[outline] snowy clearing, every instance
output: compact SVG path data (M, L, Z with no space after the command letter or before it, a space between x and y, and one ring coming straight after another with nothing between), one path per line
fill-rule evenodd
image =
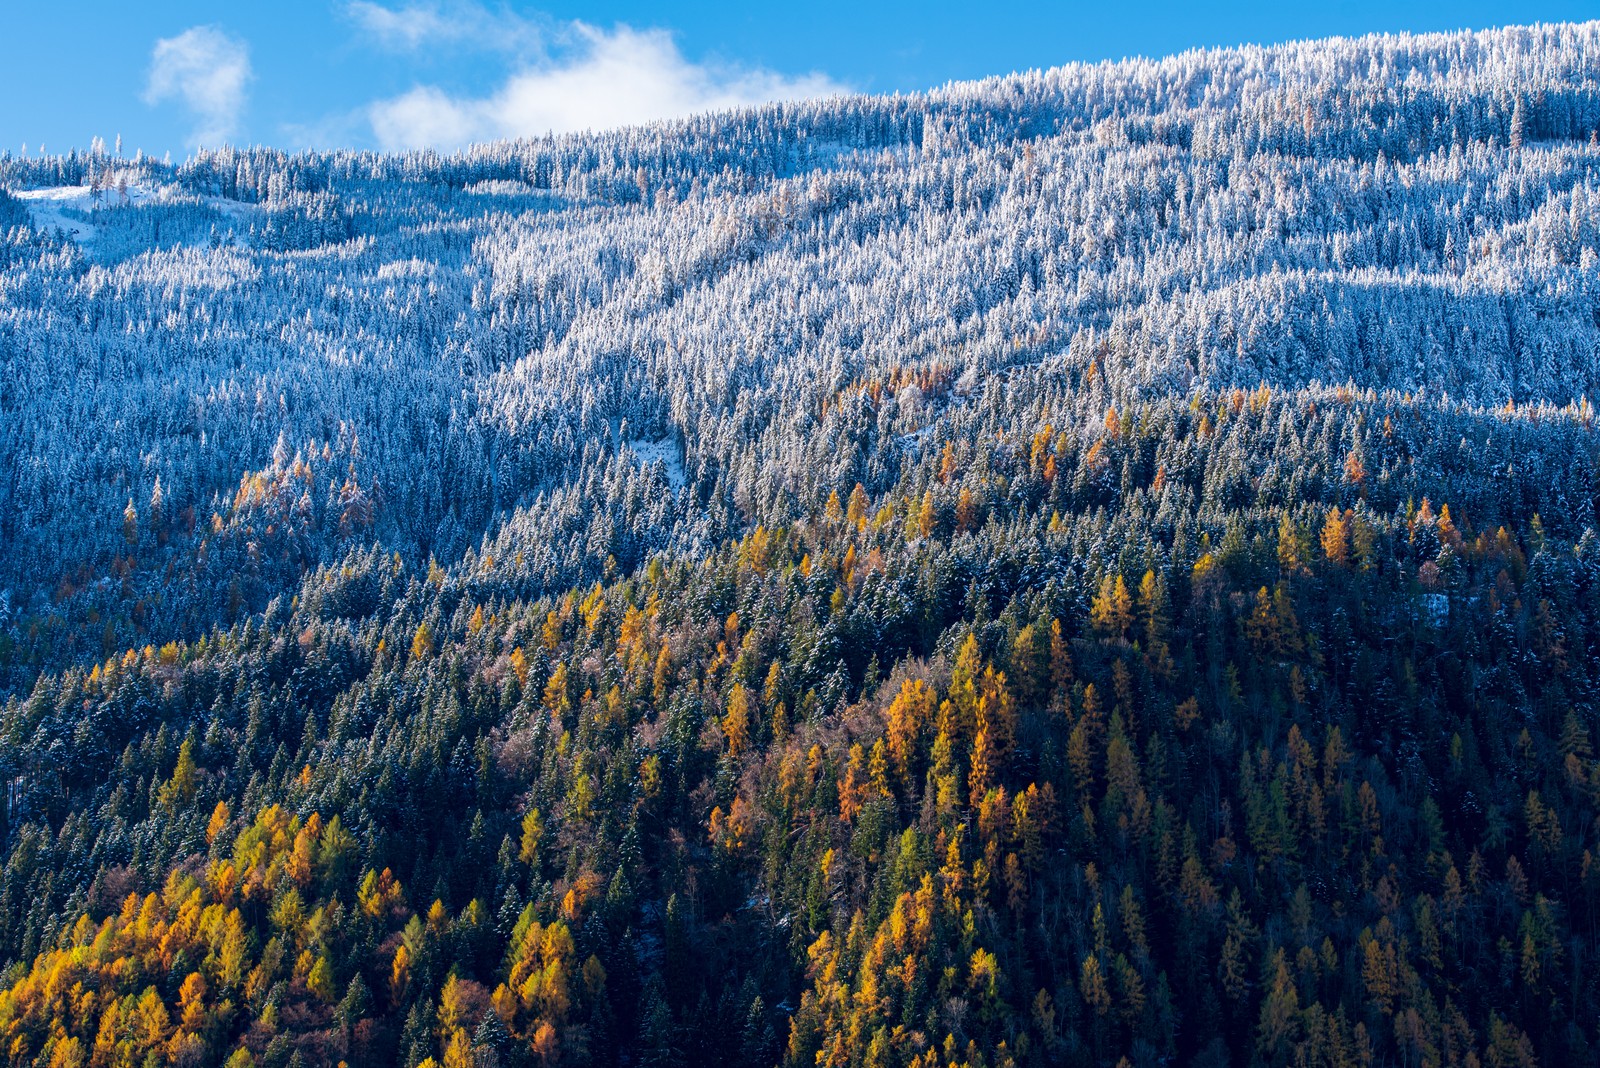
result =
M79 185L16 192L14 196L25 202L38 228L46 231L59 229L81 243L93 240L97 235L96 227L82 218L75 217L77 213L89 213L95 206L95 199L89 186ZM129 187L130 201L136 191L135 187ZM112 190L111 196L120 200L120 195ZM102 191L102 203L106 194Z
M629 441L628 446L639 460L641 466L647 468L658 462L662 464L667 481L676 489L681 488L686 484L686 476L682 456L676 441L670 437L657 441L634 439Z
M237 222L247 218L254 209L253 205L215 196L193 196L171 184L153 185L134 181L119 189L114 179L97 193L88 185L62 186L11 192L13 196L26 204L38 229L48 231L59 229L83 245L99 237L99 226L91 219L99 210L120 207L140 207L155 203L200 203L219 211Z

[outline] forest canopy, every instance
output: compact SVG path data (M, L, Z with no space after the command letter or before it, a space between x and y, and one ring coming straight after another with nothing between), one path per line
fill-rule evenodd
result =
M1002 1068L1029 1065L1562 1065L1600 1062L1599 548L1593 395L1600 365L1600 23L1224 50L1009 76L919 94L782 104L627 130L401 155L224 148L172 165L102 151L0 161L0 1010L0 1058L21 1065L742 1065Z

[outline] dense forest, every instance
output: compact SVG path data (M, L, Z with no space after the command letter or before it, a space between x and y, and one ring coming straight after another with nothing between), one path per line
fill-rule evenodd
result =
M1046 1065L1544 1066L1600 1064L1600 459L1590 395L1600 389L1600 23L1233 49L997 78L925 94L784 104L617 132L399 155L222 149L176 164L90 151L0 159L0 1058L10 1065L987 1067Z

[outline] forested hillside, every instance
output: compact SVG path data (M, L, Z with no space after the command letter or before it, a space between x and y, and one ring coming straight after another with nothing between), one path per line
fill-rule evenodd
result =
M445 1066L1559 1065L1600 1063L1600 487L1592 395L1600 385L1600 23L1441 36L1339 40L1023 74L916 95L780 105L627 131L484 146L456 156L218 150L176 166L96 152L0 160L0 427L0 1055L13 1065Z

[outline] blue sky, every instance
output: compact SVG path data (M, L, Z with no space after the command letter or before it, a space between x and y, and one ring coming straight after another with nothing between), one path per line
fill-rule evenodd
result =
M1463 2L1167 3L880 3L821 0L799 5L713 2L683 5L614 2L522 4L483 0L280 0L272 3L171 0L155 3L2 0L0 18L7 40L6 61L0 64L0 151L56 151L122 136L125 150L183 157L198 143L262 143L287 147L451 147L484 138L613 125L751 101L850 90L888 92L1073 61L1167 54L1188 48L1383 31L1425 31L1589 18L1600 14L1594 1Z

